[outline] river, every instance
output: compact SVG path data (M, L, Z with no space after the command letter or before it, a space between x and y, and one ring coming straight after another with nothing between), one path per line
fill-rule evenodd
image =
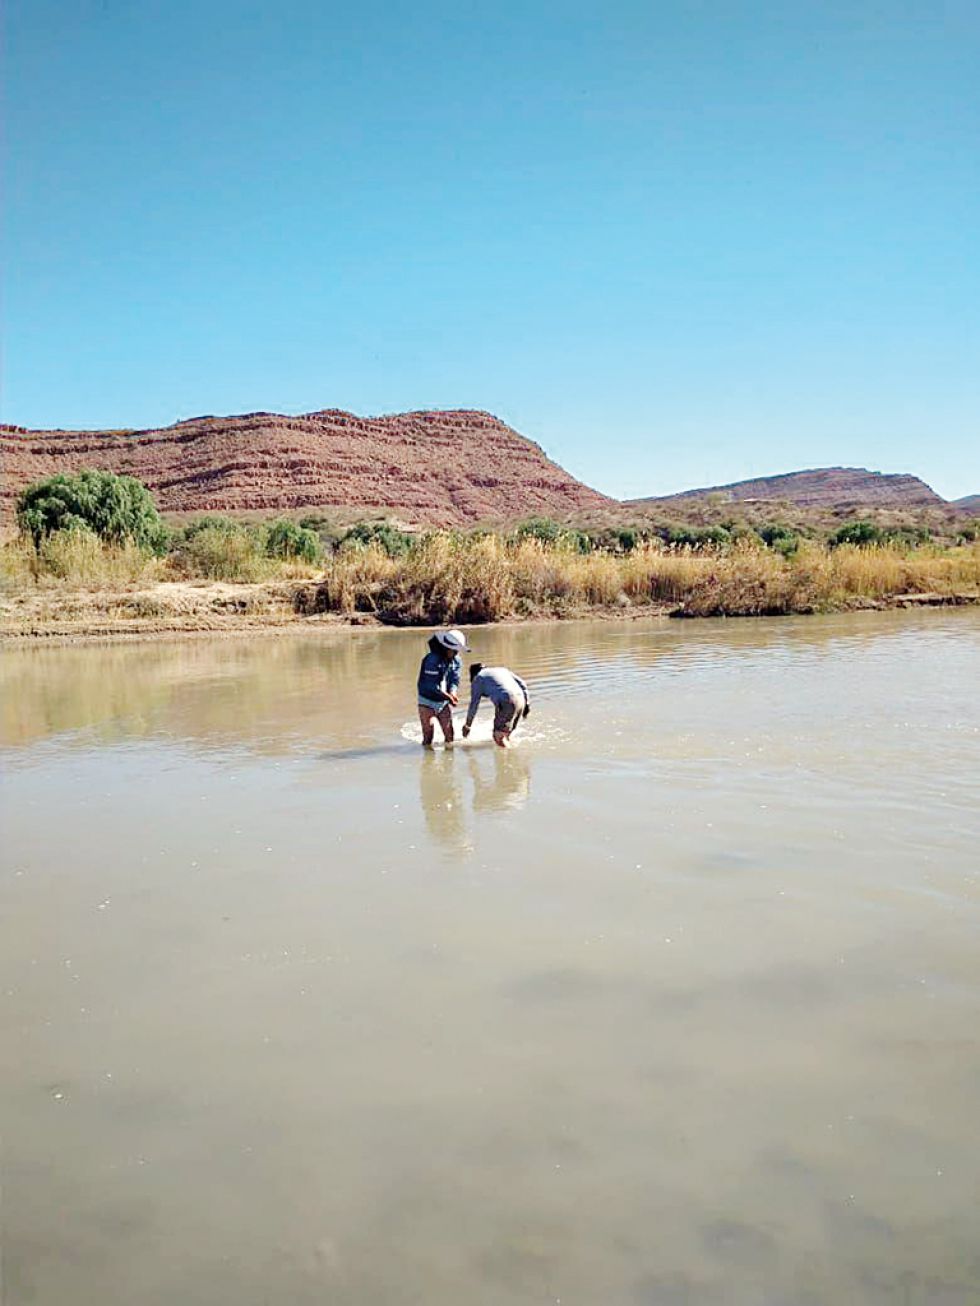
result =
M4 839L0 877L0 1060L4 1306L320 1306L532 1306L824 1306L828 1303L962 1305L980 1301L980 876L978 802L980 620L974 611L744 621L579 623L472 630L475 656L514 667L531 685L533 711L507 754L492 747L486 706L471 742L427 754L419 747L413 685L425 638L420 632L331 631L318 636L5 651L0 659Z

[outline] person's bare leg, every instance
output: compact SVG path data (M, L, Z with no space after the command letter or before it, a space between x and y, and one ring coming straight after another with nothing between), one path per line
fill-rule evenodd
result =
M512 732L517 714L513 709L509 711L505 705L498 707L495 711L493 734L494 742L501 748L510 747L509 738Z
M420 721L422 729L422 743L424 748L431 748L433 743L434 729L434 718L435 714L433 710L420 704L418 709Z
M446 744L450 745L454 743L455 735L451 704L447 704L438 714L438 719L443 731Z

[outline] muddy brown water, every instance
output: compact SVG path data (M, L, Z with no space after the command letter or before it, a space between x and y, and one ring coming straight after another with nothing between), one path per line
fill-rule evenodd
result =
M417 744L413 684L424 638L417 632L336 632L320 637L8 651L2 655L3 846L0 882L3 1306L249 1306L270 1303L621 1306L815 1306L827 1303L976 1303L980 1298L980 868L977 808L980 617L956 611L744 622L574 624L472 632L481 661L509 663L531 682L534 712L509 755L493 749L485 719L473 744L425 756Z

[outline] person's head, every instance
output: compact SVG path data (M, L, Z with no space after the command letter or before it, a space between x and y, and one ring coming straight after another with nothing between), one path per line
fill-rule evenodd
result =
M471 684L475 678L479 675L483 668L483 663L475 662L469 666L469 676Z
M467 650L466 638L462 631L456 628L436 633L434 638L444 657L452 658Z

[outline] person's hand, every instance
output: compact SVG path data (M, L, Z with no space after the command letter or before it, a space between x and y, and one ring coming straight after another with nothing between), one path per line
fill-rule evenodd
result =
M454 692L450 691L448 694L448 699L449 703L453 706L458 706L458 695Z
M522 715L522 719L525 719L529 716L531 709L529 704L526 704L523 710Z
M464 725L462 728L462 735L465 739L469 736L471 728L469 725Z

